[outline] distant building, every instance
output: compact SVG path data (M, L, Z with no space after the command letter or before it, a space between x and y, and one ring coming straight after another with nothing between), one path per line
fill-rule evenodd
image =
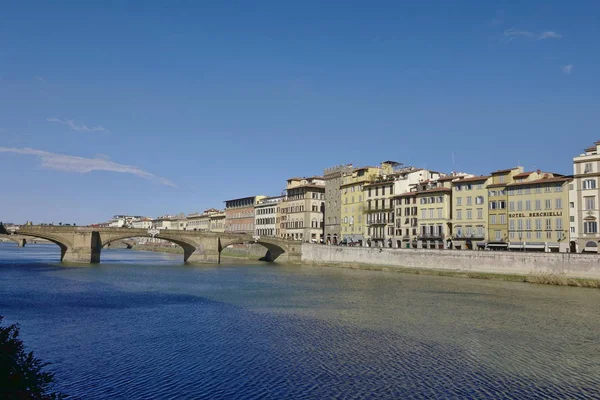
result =
M324 169L325 187L325 217L324 221L325 227L326 243L337 244L341 239L341 220L342 216L341 197L341 188L344 176L351 174L354 168L351 164L347 164Z
M220 211L215 213L210 214L209 218L210 224L210 231L220 233L224 232L225 222L226 216L224 211Z
M246 233L252 235L254 234L255 214L255 204L266 196L258 195L260 196L252 196L225 201L225 223L224 230L228 233Z
M115 215L108 221L107 226L108 227L118 228L127 227L131 227L133 221L141 219L146 217L140 216L117 215Z
M285 198L285 196L275 196L273 197L266 197L257 201L255 205L255 230L254 235L264 237L277 237L279 232L277 218L280 212L279 208L281 203Z
M211 208L206 210L201 213L195 213L187 215L187 230L198 231L206 232L211 231L211 226L210 217L214 214L222 213L219 209Z
M345 174L340 189L341 198L340 203L341 216L339 220L342 242L352 242L363 243L367 235L366 218L364 214L365 202L363 196L363 186L374 180L380 174L380 167L374 167L368 166L366 167L354 168L351 173ZM333 216L334 220L337 222L337 217Z
M133 228L140 229L149 229L152 227L153 223L151 218L145 217L133 221L131 224L132 229Z
M152 228L160 230L178 230L179 226L179 222L177 218L171 215L165 215L152 220Z

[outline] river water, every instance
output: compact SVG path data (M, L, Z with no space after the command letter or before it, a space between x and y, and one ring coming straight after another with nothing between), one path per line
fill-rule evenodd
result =
M0 244L0 312L8 323L18 322L26 345L45 361L50 361L60 390L76 398L95 399L200 399L282 399L539 398L600 398L600 290L341 269L271 265L184 266L180 256L119 250L104 250L101 264L84 267L64 267L57 263L59 249L52 245L31 245L21 250L13 244Z

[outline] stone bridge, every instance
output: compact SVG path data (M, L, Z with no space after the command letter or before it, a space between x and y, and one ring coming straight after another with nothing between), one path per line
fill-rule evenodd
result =
M252 236L245 234L238 234L171 230L151 231L143 229L123 228L110 228L34 225L20 227L18 233L19 237L34 237L48 240L58 245L61 251L61 261L79 263L96 263L100 262L101 248L114 241L138 237L153 237L174 243L182 247L184 251L184 261L191 263L220 263L220 252L231 244L256 243L262 245L268 250L266 259L270 261L287 262L301 261L301 242L266 237L255 240Z

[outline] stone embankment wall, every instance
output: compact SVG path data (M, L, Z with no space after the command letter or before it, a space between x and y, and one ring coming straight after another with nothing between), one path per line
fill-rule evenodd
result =
M532 253L497 251L439 250L411 249L397 249L327 246L315 244L302 244L302 262L307 264L326 265L339 265L358 266L365 265L433 269L469 271L474 272L528 275L537 275L550 274L576 278L600 279L600 256L596 254L550 253Z

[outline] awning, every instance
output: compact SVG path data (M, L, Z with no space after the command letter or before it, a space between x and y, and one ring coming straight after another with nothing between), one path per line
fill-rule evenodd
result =
M560 247L560 244L555 242L554 243L550 243L546 244L548 245L548 247L556 248Z
M508 244L506 243L488 243L487 246L490 247L508 247Z

